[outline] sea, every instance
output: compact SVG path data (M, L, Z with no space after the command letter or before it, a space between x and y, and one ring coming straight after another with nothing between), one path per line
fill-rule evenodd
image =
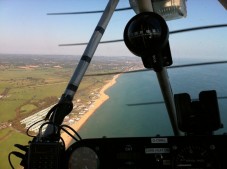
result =
M82 138L118 137L135 137L158 136L156 135L165 136L169 136L173 135L172 129L166 108L163 99L155 71L149 70L151 71L146 71L134 73L127 73L121 74L117 80L117 83L108 89L106 93L110 98L99 108L95 112L82 127L79 131L78 131ZM186 67L171 69L167 69L170 82L174 94L185 93L190 94L191 99L194 100L198 99L200 91L216 90L217 94L220 116L223 127L215 132L215 134L223 134L227 132L227 74L226 76L227 68L227 63L223 64L207 65L200 66Z

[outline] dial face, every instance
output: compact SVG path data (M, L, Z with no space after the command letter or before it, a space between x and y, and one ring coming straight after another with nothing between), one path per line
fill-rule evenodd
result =
M219 169L217 160L215 157L214 152L212 152L208 147L207 149L199 146L188 146L179 150L175 157L174 162L174 168L179 169Z
M69 159L69 164L68 162L69 169L98 169L99 167L99 160L97 154L96 155L95 151L88 147L80 147L76 149L72 152L72 153Z

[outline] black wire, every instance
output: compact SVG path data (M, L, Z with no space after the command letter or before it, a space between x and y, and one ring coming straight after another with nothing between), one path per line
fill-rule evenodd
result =
M67 111L71 112L73 108L73 103L72 102L65 101L61 102L60 102L55 105L55 106L50 109L45 118L45 120L48 120L46 119L51 120L49 119L54 120L54 118L58 108L59 108L60 110L61 106L65 106L68 105L69 106L69 110ZM54 114L53 115L53 116L50 115Z
M8 155L8 160L10 165L12 169L15 169L11 161L11 155L15 153L14 152L10 152Z
M47 122L46 122L42 124L41 125L39 128L39 130L38 135L41 136L42 134L42 129L44 126L49 124L54 126L57 127L57 131L59 131L59 129L61 129L67 133L69 135L75 140L77 141L82 140L81 136L71 127L67 125L64 125L64 124L60 126L55 124L55 123L49 121ZM37 136L30 135L29 132L30 128L36 124L42 121L43 121L45 120L40 120L36 122L30 126L29 127L26 132L27 135L34 138L35 137ZM66 128L68 128L75 133L75 135L80 139L78 139L75 137L65 129L64 130L64 126ZM65 145L65 144L64 140L60 137L60 138L62 141L64 145Z
M8 160L10 165L12 169L14 169L14 167L11 161L11 155L15 155L17 157L21 158L22 160L23 161L25 157L25 155L21 153L16 151L13 151L9 153L8 156ZM22 165L22 162L21 163Z
M219 24L217 25L212 25L202 26L190 28L182 29L180 30L170 31L169 34L183 33L184 32L193 31L206 29L210 29L217 28L226 27L227 25L227 24Z
M73 15L84 14L90 14L101 13L105 12L102 10L98 10L96 11L89 11L75 12L68 12L54 13L47 13L47 15L70 15L75 14ZM120 8L114 10L116 11L123 11L133 9L130 7L124 7L126 8Z
M168 34L173 34L186 32L195 31L206 29L211 29L218 28L227 27L227 24L219 24L215 25L211 25L203 26L188 28L177 30L168 32L170 33ZM81 43L65 44L61 44L58 46L73 46L86 45L88 44L86 41L85 43ZM117 42L121 42L125 40L122 39L117 39L115 40L101 41L100 44L111 43Z
M29 137L33 137L34 139L35 136L29 134L29 132L30 128L36 124L41 122L42 121L46 121L43 119L41 120L40 120L34 123L30 126L28 128L26 131L26 133Z
M51 113L54 113L57 108L59 105L60 104L57 104L53 106L48 112L45 118L45 120L49 120L51 115L53 114Z
M76 134L80 141L81 139L82 141L82 137L77 133L79 132L76 131L71 127L67 125L63 125L65 124L61 125L61 127L65 127L70 129Z
M64 131L69 135L75 140L77 141L82 140L81 136L71 127L66 125L61 125L61 126L54 123L54 122L49 121L47 122L46 122L40 125L38 135L38 139L42 138L42 130L44 126L49 124L55 126L54 129L54 133L58 135L59 133L59 138L56 138L62 140L63 144L65 145L65 144L64 140L60 137L60 130L62 130ZM53 115L52 118L55 114L52 113L56 113L56 109L61 107L62 106L69 105L70 107L68 108L72 109L73 107L73 106L72 102L61 102L63 103L59 103L52 107L48 112L45 118L45 119L40 120L34 123L30 126L29 127L26 132L27 135L34 138L35 136L29 134L29 131L31 127L38 123L40 123L40 122L45 120L45 121L50 119L51 117L51 115ZM68 128L75 133L75 134L79 139L79 140L70 133L65 129L64 128L64 127ZM57 127L57 133L55 130Z
M41 132L42 134L42 129L45 125L49 124L54 126L58 128L59 134L61 129L62 130L64 131L69 135L76 141L82 140L81 136L71 127L67 125L61 125L61 126L54 124L56 123L50 122L46 122L42 124L39 129L39 133L40 137L42 135ZM64 127L68 128L74 132L79 139L79 140L75 137L69 132L65 129L64 128ZM65 147L65 143L62 137L60 137L60 139L63 143L64 147Z
M124 40L122 39L117 39L115 40L101 41L100 44L110 43L121 42ZM59 44L59 46L75 46L82 45L86 45L89 43L76 43L74 44Z
M72 134L62 127L61 129L64 131L74 139L75 141L79 141L77 138L72 135Z
M167 67L167 69L183 68L186 67L201 66L211 65L220 64L226 64L227 62L227 61L223 60L225 61L217 61L209 62L193 63L189 64L175 65ZM152 69L138 69L140 70L124 71L120 71L108 73L101 73L93 74L95 73L89 74L85 74L85 76L97 76L112 75L124 73L135 73L147 71L154 70Z
M82 140L82 139L78 133L71 127L67 125L64 125L64 124L60 126L55 124L55 123L49 121L47 122L46 122L42 124L41 125L39 129L39 133L38 134L41 138L42 134L42 129L44 126L49 124L54 126L57 127L57 131L59 132L59 141L60 139L62 143L65 148L65 142L63 138L61 137L60 136L60 130L62 130L68 134L70 136L76 141ZM21 158L23 158L19 152L18 152L13 151L8 154L8 160L10 165L12 169L15 169L11 161L11 155L13 155L17 156ZM27 135L31 137L36 137L31 135L29 133L30 128L36 124L42 121L43 121L45 120L40 120L34 123L30 126L29 127L26 132ZM75 137L68 131L64 128L69 128L70 130L74 132L79 139L79 140Z
M39 135L41 136L43 126L48 124L53 125L58 128L58 132L59 130L59 129L64 131L69 135L75 140L77 141L82 140L81 136L71 127L67 125L63 125L65 124L59 126L52 122L47 122L45 123L44 123L40 126L39 131ZM70 133L65 129L64 128L64 127L68 128L76 134L76 135L79 139L79 140ZM63 142L64 146L65 144L64 140L60 137L60 138Z
M220 64L226 64L227 62L227 61L214 61L212 62L208 62L194 63L189 64L177 65L167 67L168 69L175 68L182 68L186 67L199 66L211 65Z

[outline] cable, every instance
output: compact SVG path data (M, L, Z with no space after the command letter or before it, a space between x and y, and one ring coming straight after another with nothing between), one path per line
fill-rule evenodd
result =
M77 133L79 132L76 131L71 127L67 125L63 125L65 124L61 125L61 127L65 127L70 129L76 134L80 141L81 139L82 141L82 137Z
M30 126L28 128L26 131L26 133L29 137L33 137L34 139L35 136L29 134L29 132L30 128L36 124L41 123L39 122L45 121L45 119L41 119L43 120L40 120L34 123Z
M101 10L96 10L98 11L90 11L76 12L68 12L54 13L47 13L47 15L66 15L77 14L75 15L82 14L91 14L98 13L102 13L105 11ZM120 8L114 10L116 11L121 11L130 10L133 8L129 7L124 7L126 8Z
M207 29L213 29L227 27L227 24L218 24L216 25L211 25L201 26L189 28L181 29L180 30L170 31L169 34L174 34L186 32L195 31ZM66 44L59 44L59 46L75 46L86 45L89 43L85 42L84 43L80 43ZM117 40L113 40L101 41L100 44L112 43L125 41L122 39L115 39Z
M44 123L40 126L39 131L39 135L38 133L39 137L38 140L40 141L42 137L42 129L45 125L49 124L55 126L54 128L54 132L52 132L56 135L55 136L57 135L56 139L55 137L54 140L58 140L61 139L60 134L60 129L59 131L60 126L55 124L55 123L49 121ZM58 130L55 130L56 129Z
M11 161L11 155L15 155L15 156L23 159L24 157L24 155L22 153L14 151L13 151L9 153L8 156L8 160L10 165L12 169L15 169Z
M60 126L57 125L52 122L48 121L49 122L46 122L42 124L41 125L39 128L39 130L38 135L40 139L42 135L42 130L44 126L49 124L54 126L56 127L55 130L57 127L57 131L54 131L54 133L58 134L58 132L60 136L60 130L63 130L64 131L69 135L75 140L77 141L82 140L81 136L71 127L67 125L64 125L64 124ZM45 120L40 120L36 122L30 126L29 127L26 132L27 135L34 138L35 137L37 136L30 135L29 132L30 128L36 124L42 122L40 121L44 121ZM65 129L63 128L67 128L74 132L74 134L80 139L78 139L70 133ZM57 106L54 106L52 110L56 109ZM59 136L60 138L63 142L64 145L64 140ZM45 119L47 119L46 117Z
M227 24L219 24L215 25L211 25L201 26L189 28L183 29L172 31L168 32L171 34L181 33L184 32L194 31L206 29L220 28L225 27L227 26Z
M63 101L56 104L56 105L49 110L45 118L45 120L53 120L54 122L55 118L55 115L59 108L60 111L62 108L67 109L69 108L68 112L71 112L73 108L73 103L69 101ZM65 107L68 106L70 107ZM61 111L60 113L62 113Z
M69 135L76 141L80 141L75 137L69 132L65 129L64 128L60 128L64 131Z
M189 64L175 65L167 67L167 69L183 68L186 67L201 66L211 65L220 64L226 64L227 62L227 60L222 60L224 61L219 61L207 62L193 63ZM125 71L119 71L108 73L97 73L87 74L84 76L97 76L112 75L124 73L136 73L140 72L149 71L153 69L137 69L139 70Z
M57 128L57 132L55 132L53 133L59 134L59 138L63 143L63 144L65 148L65 143L62 137L60 137L60 130L62 130L68 134L70 136L76 141L82 140L81 136L71 127L67 125L63 125L59 126L55 124L52 122L46 122L42 124L39 129L39 134L40 138L42 134L42 129L44 126L45 125L49 124L55 126ZM74 136L68 131L65 129L64 130L64 126L66 128L68 128L75 133L75 135L80 139L78 139Z
M48 121L41 124L39 128L38 135L36 136L30 135L29 132L30 128L36 124L39 123L45 120L40 120L34 123L30 126L29 127L26 132L27 135L34 138L32 142L30 142L30 144L34 144L39 147L39 143L45 144L53 143L57 143L61 144L62 148L65 150L66 147L64 139L60 136L60 131L62 130L68 134L72 138L76 141L82 140L82 139L78 133L71 127L67 125L58 125L53 122ZM13 151L8 154L8 160L10 165L12 169L16 169L15 168L12 163L11 159L11 155L15 155L17 157L21 158L22 160L20 164L22 165L20 166L26 166L28 158L27 160L28 153L30 146L27 145L25 146L17 144L14 145L14 146L26 152L27 153L23 154L19 152ZM50 137L42 137L42 130L45 125L52 125L54 126L54 130L53 135L50 135ZM78 139L72 134L67 130L64 128L67 128L71 130L79 139ZM56 109L57 106L55 106L52 110ZM46 117L45 119L47 119Z
M8 160L10 165L12 169L15 169L11 161L11 158L10 158L13 153L14 155L14 152L10 152L8 155Z
M101 41L100 44L111 43L121 42L124 40L122 39L117 39L115 40ZM82 45L86 45L89 43L84 42L86 43L81 43L67 44L59 44L59 46L77 46Z
M50 109L47 114L45 118L45 120L49 120L51 115L52 115L52 112L53 114L59 105L59 103L57 104Z

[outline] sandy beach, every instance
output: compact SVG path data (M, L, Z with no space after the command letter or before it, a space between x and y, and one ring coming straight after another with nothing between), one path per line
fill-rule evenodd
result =
M93 103L93 107L92 107L82 116L80 120L71 125L71 126L74 130L78 131L82 126L96 110L107 100L109 99L109 96L105 94L105 91L116 83L116 79L119 77L119 73L118 75L115 75L112 80L111 80L106 84L103 86L99 93L100 95L100 97L94 101L96 102ZM72 140L72 139L68 134L64 133L61 135L65 142L66 148L68 147Z

